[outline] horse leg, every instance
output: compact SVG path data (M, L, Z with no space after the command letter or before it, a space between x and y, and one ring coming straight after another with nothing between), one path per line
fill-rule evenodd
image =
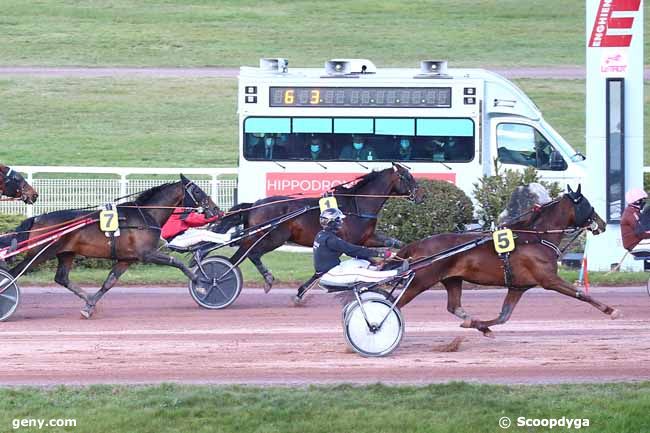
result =
M94 313L97 302L112 288L123 273L127 270L131 263L130 262L118 261L113 267L109 273L100 290L88 298L85 306L81 311L81 315L88 320Z
M314 273L308 280L299 287L297 294L293 299L294 305L298 305L302 302L305 295L315 284L318 279L323 275L319 273Z
M565 281L557 275L554 275L546 278L540 282L543 287L548 290L553 290L564 295L575 298L581 301L586 302L593 306L602 312L609 315L613 320L621 317L620 311L599 301L582 291L575 289L573 285Z
M255 266L259 273L263 276L265 283L264 288L264 292L267 293L271 290L274 281L274 277L270 270L262 263L261 258L263 254L257 251L251 251L248 257Z
M73 292L76 295L88 303L88 294L84 290L70 282L69 275L70 270L72 269L73 261L75 254L73 253L62 253L57 255L58 265L54 280L57 283Z
M467 320L471 320L471 316L463 309L461 304L462 286L462 278L449 278L442 281L442 282L447 292L448 297L447 304L447 308L448 312L465 321Z
M196 281L197 277L183 262L176 258L165 254L158 251L151 251L144 254L142 258L142 262L162 265L171 266L181 270L191 281Z
M497 318L488 321L474 320L470 318L466 319L461 326L465 328L475 328L482 332L487 337L492 337L493 335L489 327L495 325L502 324L508 321L515 307L526 289L509 289L503 303L501 312Z

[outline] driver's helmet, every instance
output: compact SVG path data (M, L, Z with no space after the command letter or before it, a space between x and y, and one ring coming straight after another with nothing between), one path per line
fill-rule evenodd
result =
M320 223L323 228L337 229L341 227L343 223L343 219L345 219L345 215L337 208L328 208L323 211L320 215Z
M629 190L626 194L626 202L629 204L634 203L640 200L647 199L648 196L646 192L642 189L638 188L636 188Z

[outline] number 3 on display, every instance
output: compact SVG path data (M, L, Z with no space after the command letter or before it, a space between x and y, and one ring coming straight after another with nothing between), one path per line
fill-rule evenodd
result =
M493 239L495 251L500 254L509 253L515 249L515 243L513 234L510 229L501 229L493 232Z

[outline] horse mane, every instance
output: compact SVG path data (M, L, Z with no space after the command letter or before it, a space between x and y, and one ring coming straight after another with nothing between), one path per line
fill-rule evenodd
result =
M353 180L359 180L354 185L344 184L338 185L332 188L333 193L355 193L367 185L375 180L383 173L388 169L386 169L379 171L372 171L369 173L362 176L358 177Z
M156 186L144 191L138 195L134 201L135 205L143 205L153 198L153 196L165 188L175 184L174 182L169 182Z
M563 195L549 202L537 206L537 205L530 208L525 212L517 216L503 225L508 228L513 229L520 229L529 228L543 213L547 212L561 202L565 195Z

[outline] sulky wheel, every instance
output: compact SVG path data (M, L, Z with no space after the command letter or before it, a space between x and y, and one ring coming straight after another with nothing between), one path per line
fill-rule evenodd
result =
M390 293L382 289L372 288L370 289L366 289L360 292L359 296L362 301L372 299L386 300L392 303L394 299ZM357 304L356 301L348 303L342 311L344 323L347 314L352 307Z
M8 319L16 310L20 301L20 291L18 285L14 282L14 278L6 271L0 268L0 322Z
M197 284L190 280L189 287L190 293L195 302L202 307L209 309L220 309L225 308L232 304L237 298L241 292L243 284L243 280L241 272L238 267L232 267L231 262L227 258L220 256L211 256L201 260L201 267L195 266L192 270L198 277Z
M391 311L391 303L385 300L376 299L363 300L363 311L358 302L354 301L345 316L343 324L346 341L352 349L363 356L370 357L378 357L387 355L397 348L403 336L404 328L404 321L397 307ZM364 311L368 321L364 317Z

